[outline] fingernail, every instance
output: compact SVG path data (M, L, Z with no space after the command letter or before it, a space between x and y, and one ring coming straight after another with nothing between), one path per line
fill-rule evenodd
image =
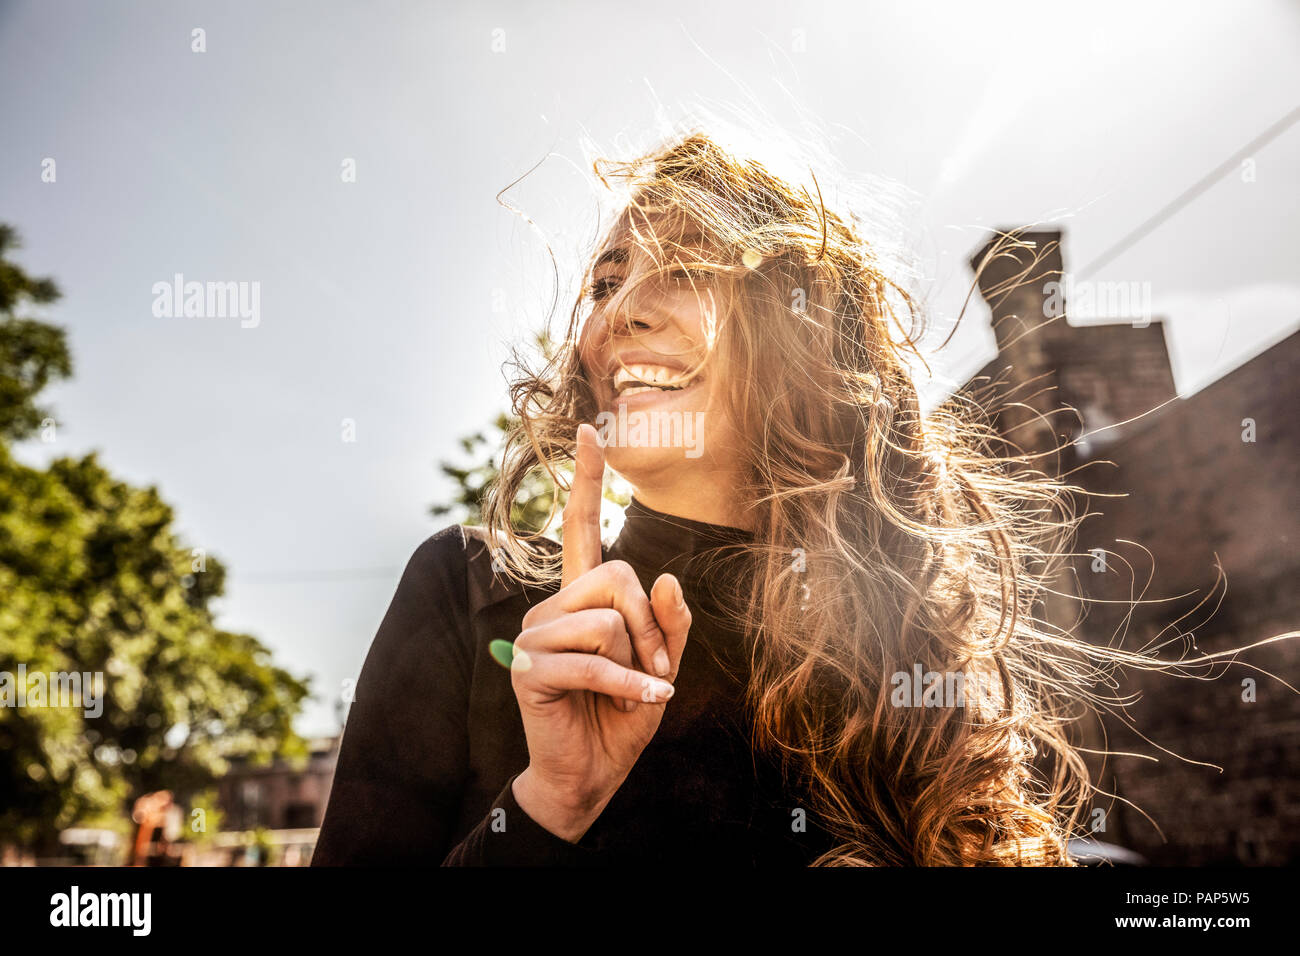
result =
M648 693L650 698L650 702L665 702L673 696L675 688L672 685L664 681L652 681L648 689Z
M637 701L623 699L623 708L625 712L630 713L636 709L637 705Z
M685 605L684 596L680 582L675 581L675 588L677 607L678 610L682 609Z
M512 642L498 639L490 642L489 647L490 654L496 662L507 669L511 668L515 650Z
M658 676L663 677L669 673L670 669L670 660L665 650L661 648L654 653L653 658L653 665Z

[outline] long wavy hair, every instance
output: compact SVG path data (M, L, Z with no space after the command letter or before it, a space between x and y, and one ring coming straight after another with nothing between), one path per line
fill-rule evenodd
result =
M1119 664L1166 669L1152 654L1091 644L1047 622L1042 606L1063 566L1076 523L1073 488L1036 467L1037 456L1011 453L992 427L986 402L967 390L924 415L913 377L922 325L919 306L852 214L827 209L819 182L796 185L694 129L633 160L594 162L599 181L621 180L629 197L615 225L666 269L688 263L723 305L708 347L725 374L728 409L745 440L740 497L752 519L751 574L718 577L738 584L727 602L753 656L746 699L754 746L778 755L836 845L815 862L825 865L1071 865L1067 844L1091 792L1087 767L1070 731L1084 704L1106 704L1095 691ZM535 549L509 519L528 476L544 468L563 492L578 423L592 421L597 409L579 357L581 329L592 308L589 294L575 301L567 330L540 368L519 364L511 395L517 421L483 512L509 574L536 582L558 582L558 556ZM979 691L963 706L896 706L901 676L917 671L961 676ZM686 229L706 236L707 256L673 241Z

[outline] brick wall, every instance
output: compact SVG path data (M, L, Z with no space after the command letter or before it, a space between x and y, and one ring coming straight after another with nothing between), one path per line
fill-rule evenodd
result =
M224 823L227 830L244 830L262 827L270 829L298 829L319 827L322 823L337 759L338 736L313 742L310 758L300 764L279 759L264 767L237 761L218 783L218 800L226 816Z
M1098 494L1123 493L1126 498L1091 498L1092 516L1081 527L1077 549L1106 548L1135 565L1131 573L1112 556L1104 573L1094 573L1090 559L1077 564L1087 597L1127 601L1133 578L1142 584L1154 568L1150 598L1167 598L1194 591L1196 595L1168 604L1139 608L1133 616L1125 646L1140 647L1216 588L1216 558L1226 577L1209 605L1176 626L1192 638L1167 649L1165 657L1213 653L1300 628L1297 491L1300 486L1300 420L1295 383L1300 375L1300 334L1295 334L1190 398L1177 402L1098 456L1115 466L1089 465L1081 483ZM1148 738L1183 757L1223 767L1223 773L1159 753L1160 763L1120 757L1109 765L1102 782L1148 811L1169 842L1134 810L1119 806L1109 819L1126 844L1159 863L1205 864L1239 862L1269 864L1300 863L1300 696L1241 663L1216 667L1212 681L1190 681L1159 675L1137 675L1121 689L1144 697L1128 711ZM1300 641L1286 641L1247 653L1240 660L1300 685ZM1117 608L1094 603L1083 631L1093 641L1106 641L1122 625ZM1112 719L1106 721L1112 749L1153 751ZM1243 418L1255 420L1255 442L1242 441ZM1255 702L1243 701L1243 679L1255 679Z
M1039 391L1033 407L1049 416L1067 404L1079 411L1085 432L1140 416L1140 420L1101 432L1058 460L1061 471L1084 465L1071 479L1092 493L1075 549L1111 551L1105 572L1095 574L1091 557L1076 560L1077 583L1090 607L1078 633L1094 643L1113 643L1118 632L1131 650L1157 640L1177 639L1161 654L1165 659L1213 653L1300 628L1300 520L1297 511L1300 470L1300 332L1286 339L1186 400L1177 401L1161 322L1073 326L1045 315L1043 280L1063 268L1059 232L1026 233L1030 245L988 267L978 283L990 306L1001 352L978 375L1007 382L997 393L1021 396ZM1246 664L1300 686L1300 641L1288 640L1247 652L1236 662L1192 671L1200 680L1132 671L1112 694L1141 698L1124 710L1148 743L1112 715L1100 720L1108 750L1157 756L1158 762L1127 756L1092 761L1094 780L1123 800L1097 799L1108 811L1101 839L1131 847L1156 864L1300 864L1300 696ZM1014 414L995 419L1004 436L1031 451L1078 437L1076 416L1055 414L1049 430ZM1125 625L1126 602L1141 591L1154 572L1146 598L1163 603L1139 606ZM1078 602L1055 600L1046 612L1070 625ZM1255 678L1254 702L1243 700L1243 678ZM1180 623L1177 619L1209 594L1211 603ZM1254 420L1254 442L1243 441L1243 419ZM1008 294L1006 284L1019 274L1023 284ZM1088 746L1101 741L1092 726ZM971 260L978 266L989 246Z

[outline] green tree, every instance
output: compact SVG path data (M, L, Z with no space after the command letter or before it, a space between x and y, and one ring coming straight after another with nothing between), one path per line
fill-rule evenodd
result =
M459 443L465 455L475 457L470 464L464 465L444 460L438 467L457 486L450 502L431 506L431 513L439 517L451 515L453 519L468 525L484 524L483 510L486 493L499 474L499 462L505 439L514 423L504 412L493 422L490 432L481 431L462 438ZM559 541L559 514L567 499L567 492L559 488L554 523L547 527L555 485L544 469L535 469L524 481L512 504L511 521L516 528L533 533L543 532ZM624 508L631 500L630 488L614 474L607 471L604 486L604 498ZM608 527L610 518L603 517L601 526Z
M430 512L438 517L452 515L463 524L482 525L485 519L483 511L487 491L499 474L499 460L506 436L514 425L514 421L503 412L494 421L489 432L480 431L460 439L462 452L476 460L466 466L444 460L439 468L457 487L450 503L433 505ZM537 469L526 479L512 504L511 517L515 527L533 533L540 532L546 528L555 486L550 477L543 469ZM567 498L567 494L561 489L557 512Z
M51 304L61 296L53 279L31 277L9 260L9 255L22 245L13 227L0 223L0 439L20 440L33 434L51 413L35 403L35 396L50 382L70 376L72 372L71 356L62 329L19 314L34 305Z
M0 712L0 841L50 852L60 830L71 825L121 823L131 801L144 792L167 788L183 799L213 782L231 757L305 756L306 744L292 731L292 721L309 693L308 684L274 665L269 651L253 637L217 627L211 603L223 593L224 568L216 558L183 546L173 530L174 513L153 487L139 488L113 478L94 455L59 459L43 469L25 466L0 442L0 682L8 674L10 698ZM0 357L0 375L6 403L0 413L8 439L28 434L48 413L34 405L40 384L71 373L63 332L34 320L15 320L12 310L16 303L42 300L29 292L33 282L9 262L0 262L0 301L9 306L0 322L8 337ZM52 706L53 696L18 707L13 699L20 670L30 674L101 674L102 695L83 693L78 706Z

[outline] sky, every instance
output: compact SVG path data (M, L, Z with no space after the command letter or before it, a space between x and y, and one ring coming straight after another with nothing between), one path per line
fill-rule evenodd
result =
M502 362L545 319L555 289L547 243L568 276L598 224L589 150L623 156L670 123L701 116L762 117L863 188L900 197L900 233L914 250L931 319L945 335L968 292L970 256L994 227L1036 224L1064 230L1065 270L1081 270L1191 190L1195 194L1090 278L1144 284L1166 329L1179 393L1191 394L1300 326L1300 123L1292 124L1199 191L1200 180L1300 106L1300 4L1263 1L1231 5L1092 3L1062 10L1045 4L676 2L624 6L605 3L0 2L0 216L25 239L16 259L30 274L54 276L65 296L39 315L68 329L76 376L46 393L57 412L57 440L16 450L29 464L94 451L122 479L156 486L174 507L184 543L220 557L230 571L218 623L257 635L293 673L312 675L317 696L298 723L306 735L336 730L335 700L358 671L406 560L423 539L449 522L428 512L452 492L436 466L507 405ZM258 283L258 319L157 315L155 284L186 280ZM940 395L995 354L986 314L977 301L933 364L927 394Z

